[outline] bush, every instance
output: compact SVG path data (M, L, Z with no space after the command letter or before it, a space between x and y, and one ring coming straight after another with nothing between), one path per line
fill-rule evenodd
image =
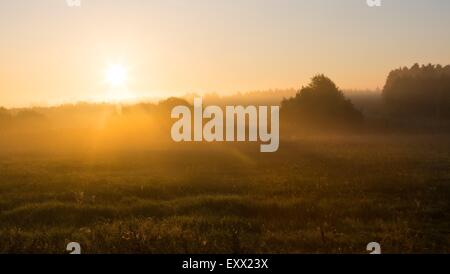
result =
M282 101L281 109L284 120L291 126L301 126L319 128L339 128L356 125L362 122L364 116L354 106L350 100L346 99L342 91L338 89L334 82L324 75L318 75L313 77L311 82L308 86L304 87L293 97Z

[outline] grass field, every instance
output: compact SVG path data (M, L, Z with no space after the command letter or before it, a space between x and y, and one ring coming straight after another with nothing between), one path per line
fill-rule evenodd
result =
M450 136L397 135L385 136L362 135L349 137L307 138L281 143L280 150L273 154L260 154L257 145L228 146L215 144L146 151L129 150L99 153L49 154L4 153L0 155L0 253L68 253L65 249L68 242L75 241L81 244L83 253L323 253L367 253L366 246L371 241L380 242L383 253L450 252Z

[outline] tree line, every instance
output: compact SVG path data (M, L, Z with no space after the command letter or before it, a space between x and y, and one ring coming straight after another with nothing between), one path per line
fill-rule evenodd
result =
M281 102L280 115L281 126L286 129L338 129L357 128L362 126L371 127L374 119L383 120L381 124L409 126L428 125L443 127L450 127L450 66L415 64L409 68L405 67L393 70L389 73L384 88L375 96L368 96L363 100L357 100L351 95L345 93L329 78L322 74L317 75L312 78L310 83L297 91L293 90L250 93L237 96L208 96L204 98L207 104L225 104L246 105L254 99L258 102L272 105L277 103L284 96ZM115 112L115 106L106 104L97 105L93 104L80 104L82 105L63 106L51 108L23 109L12 115L11 111L0 107L0 125L7 123L16 123L22 121L40 120L44 117L51 116L61 116L61 119L67 118L67 113L85 113L92 117L89 113L102 112L110 108ZM150 103L144 103L121 107L120 113L125 114L140 112L146 113L163 123L167 119L167 114L173 105L190 104L186 98L170 98L156 104Z
M450 64L444 67L440 65L423 65L415 64L410 68L406 67L394 70L389 73L382 95L388 109L390 116L402 118L408 118L417 119L424 118L439 120L446 120L450 118Z

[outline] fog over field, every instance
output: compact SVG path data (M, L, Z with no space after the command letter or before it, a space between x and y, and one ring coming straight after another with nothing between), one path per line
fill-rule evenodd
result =
M449 242L450 142L447 115L436 116L434 105L418 119L410 120L407 115L394 113L385 98L387 90L375 92L342 92L327 76L319 75L298 91L270 91L239 94L231 96L208 95L203 97L205 105L246 105L252 102L281 106L279 151L261 155L256 142L189 142L175 143L170 137L170 130L176 119L169 118L172 107L179 105L192 107L191 102L195 95L168 99L155 103L119 104L106 103L100 104L89 103L24 109L2 109L0 123L0 193L1 253L62 253L65 245L73 239L83 243L83 251L90 253L350 253L362 253L368 241L382 242L384 251L398 253L449 252Z
M181 261L198 254L266 254L343 253L450 253L450 1L446 0L313 0L130 0L124 1L0 0L0 254L55 253L190 254L176 262L177 256L145 256L145 266L153 267L152 259L162 265L181 269ZM270 261L270 270L285 264ZM299 267L297 256L285 256ZM158 259L168 257L172 264Z

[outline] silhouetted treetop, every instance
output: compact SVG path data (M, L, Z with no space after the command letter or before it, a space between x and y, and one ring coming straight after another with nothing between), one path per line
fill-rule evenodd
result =
M9 114L7 109L3 107L0 107L0 116L3 115L8 115Z
M1 122L10 118L10 114L6 108L0 107L0 122Z
M444 118L450 118L450 65L444 67L440 65L423 65L415 64L410 68L405 67L391 71L387 79L383 92L383 97L388 108L391 114L397 116L407 116L412 118L416 117L433 118L439 119Z
M169 98L159 102L158 106L163 107L168 109L172 109L173 107L181 105L190 106L190 104L184 99L175 97L171 97Z
M362 114L356 109L350 100L346 99L343 93L331 79L321 74L312 78L311 82L308 86L304 87L297 93L295 97L283 100L281 107L286 119L293 123L299 123L304 125L323 126L343 126L356 123L361 122L363 118Z

